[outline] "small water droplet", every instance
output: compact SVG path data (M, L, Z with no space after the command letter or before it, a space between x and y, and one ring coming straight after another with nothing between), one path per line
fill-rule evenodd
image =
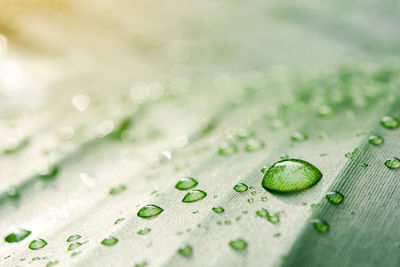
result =
M266 202L267 201L267 197L266 196L262 196L264 197L261 197L261 201Z
M110 188L109 194L111 195L115 195L120 193L126 190L126 186L124 185L119 185L115 187L114 186L111 190Z
M250 204L254 202L254 200L255 199L252 198L248 199L248 203L250 203Z
M135 267L144 267L148 265L147 261L140 261L142 262L135 263Z
M182 256L186 258L190 258L192 256L193 250L192 246L188 245L185 245L178 249L178 253Z
M49 261L46 265L46 267L50 267L55 265L59 263L59 261L57 260L51 260L53 261Z
M332 192L328 192L326 195L326 199L331 203L337 205L341 203L344 199L344 195L338 192L334 191Z
M388 129L395 129L399 127L400 123L398 119L392 116L385 116L381 118L380 124L384 127Z
M249 129L242 128L237 131L236 138L239 140L246 140L252 137L254 137L255 134L253 130Z
M83 243L77 242L73 242L75 243L71 243L68 248L68 252L69 251L73 250L81 246Z
M262 208L256 211L256 215L263 218L268 216L268 211L264 208Z
M19 229L15 231L6 236L5 239L6 242L11 243L19 242L23 240L31 234L31 231L23 229Z
M307 140L308 138L307 134L304 133L300 131L295 131L291 136L291 140L297 142L302 142Z
M145 228L140 230L136 233L139 235L145 235L151 232L151 229L149 228Z
M322 173L313 165L305 161L298 159L289 159L285 160L282 160L275 163L268 169L263 178L262 182L262 186L267 190L275 192L295 192L299 191L304 190L316 184L322 177Z
M124 218L121 218L117 219L114 223L114 225L118 224L126 219Z
M245 151L248 152L254 152L263 149L265 147L265 143L262 141L260 140L250 139L246 141L245 147Z
M227 219L224 221L225 226L226 225L231 225L231 220Z
M243 183L239 183L237 184L232 188L237 192L244 192L248 190L248 186L245 184Z
M182 200L182 202L187 203L195 202L200 200L206 197L207 195L207 193L201 190L195 189L196 190L192 190L187 193Z
M81 238L81 236L77 234L73 235L72 235L67 238L66 242L72 242L77 240Z
M384 140L381 136L377 136L373 135L374 136L370 136L368 140L369 143L375 145L379 145L383 143L384 141Z
M53 166L49 168L46 172L39 175L40 178L44 180L50 180L56 177L59 171L59 167L57 166Z
M214 212L220 214L218 213L223 213L224 212L224 208L220 206L216 206L211 209L214 211Z
M139 217L144 218L150 218L159 215L164 210L160 207L155 205L150 204L152 205L147 205L141 208L137 214Z
M32 243L29 244L29 248L32 250L36 250L40 249L44 247L48 244L45 240L41 239L37 239L30 242Z
M229 242L229 246L233 249L239 251L244 250L246 249L248 245L246 241L244 239L240 238L234 240L232 240Z
M270 215L268 213L267 217L267 220L272 223L275 224L279 222L280 220L280 214L278 213L274 213L276 214Z
M118 241L118 239L114 237L110 236L111 237L108 237L102 240L101 243L103 245L107 246L111 246L115 245Z
M261 172L261 173L265 173L267 170L268 168L269 167L266 166L262 167Z
M319 232L324 233L329 231L329 225L326 221L318 219L315 219L311 220L311 223L315 229Z
M251 195L255 196L253 195L256 195L256 191L252 191L251 194Z
M322 117L326 117L331 116L335 113L334 112L332 108L328 106L320 106L317 111L317 114Z
M238 152L238 148L236 144L232 143L222 143L219 148L218 150L218 154L220 155L227 156L234 154Z
M400 168L400 159L396 157L392 157L385 161L385 166L391 169L395 169Z
M76 251L71 253L71 257L74 257L82 253L82 251Z
M365 168L369 166L367 163L363 163L359 165L361 165L361 167Z
M184 177L180 179L175 186L176 189L181 190L186 190L190 189L194 187L198 184L197 180L193 179L195 178L188 177Z

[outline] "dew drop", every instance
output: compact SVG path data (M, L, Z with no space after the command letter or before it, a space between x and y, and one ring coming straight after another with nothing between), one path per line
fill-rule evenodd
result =
M267 190L275 192L295 192L299 191L304 190L316 184L322 177L322 173L313 165L305 161L298 159L285 159L287 160L282 160L275 163L268 169L263 178L262 182L262 186Z
M200 200L206 197L207 195L207 193L201 190L195 189L196 190L192 190L187 193L182 200L182 202L187 203L195 202Z
M119 185L115 187L114 186L111 190L110 188L109 194L111 195L115 195L120 193L126 190L126 186L124 185Z
M77 234L73 235L72 235L67 238L66 242L72 242L77 240L81 238L81 236Z
M264 208L262 208L256 211L256 215L263 218L268 216L268 211Z
M124 218L121 218L117 219L114 223L114 225L118 224L126 219Z
M46 173L40 174L39 177L44 180L50 180L56 177L59 171L59 167L57 166L53 166L49 168Z
M245 151L248 152L254 152L263 149L265 147L265 143L262 141L260 140L250 139L246 141L245 147Z
M385 162L385 166L391 169L395 169L400 168L400 159L396 157L394 157L387 159Z
M31 231L23 229L19 229L11 233L5 237L5 241L9 243L13 243L22 241L23 240L31 234Z
M219 214L224 212L224 208L220 206L216 206L211 209L214 211L214 212Z
M237 184L232 188L237 192L244 192L248 190L248 186L245 184L243 183L239 183Z
M380 124L384 127L388 129L395 129L399 127L400 123L398 119L394 117L390 116L385 116L381 118Z
M145 235L151 232L151 229L149 228L145 228L140 230L136 233L139 235Z
M81 246L83 243L77 242L73 242L75 243L71 243L68 248L68 252L69 251L73 250Z
M249 129L242 128L237 131L236 138L239 140L246 140L252 137L254 137L255 134L253 130Z
M176 189L181 190L186 190L190 189L194 187L198 184L197 180L193 179L195 178L188 177L184 177L180 179L175 186Z
M238 152L238 146L233 143L222 143L219 148L218 150L218 154L220 155L227 156L234 154Z
M32 250L36 250L40 249L44 247L48 244L45 240L41 239L35 239L37 240L33 240L29 245L29 248Z
M237 251L245 250L246 249L248 245L246 241L244 239L240 238L234 240L232 240L229 242L229 246L233 249Z
M280 221L280 217L279 213L274 213L276 214L270 215L268 214L267 216L267 220L272 223L275 224L279 222Z
M369 143L375 145L379 145L383 143L384 141L384 140L381 136L377 136L373 135L374 136L370 136L368 140Z
M111 237L108 237L102 240L101 243L103 245L107 246L111 246L115 245L118 241L118 239L114 237L110 236Z
M329 231L329 225L326 221L318 219L314 219L312 220L311 221L312 226L313 224L314 229L321 233L324 233Z
M332 192L328 192L326 195L326 199L331 203L337 205L341 203L344 199L344 195L338 192L334 191Z
M302 142L307 140L308 138L308 136L304 133L300 131L295 131L291 136L291 140L295 142Z
M190 258L192 256L193 250L192 246L188 245L186 245L178 249L178 253L182 256L186 258Z
M155 205L149 204L151 205L147 205L141 208L137 214L139 217L144 218L150 218L158 215L163 212L163 209L160 207Z

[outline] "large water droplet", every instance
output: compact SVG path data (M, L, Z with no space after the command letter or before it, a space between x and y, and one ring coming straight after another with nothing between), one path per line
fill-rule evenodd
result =
M244 192L248 190L248 186L245 184L243 183L239 183L237 184L232 188L237 192Z
M233 249L238 251L246 249L248 244L247 243L244 239L240 238L237 239L233 240L232 239L229 243L229 246Z
M147 205L141 208L137 214L139 217L144 218L150 218L159 215L164 210L160 207L155 205L149 204L151 205Z
M45 240L41 239L35 239L37 240L33 240L29 245L29 248L32 250L36 250L40 249L44 247L48 244Z
M214 211L214 212L220 214L218 213L223 213L224 212L224 208L220 206L216 206L211 209Z
M329 225L326 221L318 219L315 219L311 220L311 223L315 229L319 232L324 233L329 231Z
M197 201L202 199L206 197L207 195L207 193L201 190L195 189L196 190L192 190L186 194L182 200L182 202L187 203L189 203Z
M182 256L187 258L191 257L191 256L193 252L193 250L192 246L188 245L186 245L178 249L178 253Z
M181 190L186 190L190 189L194 187L198 184L197 180L193 179L195 178L188 177L184 177L180 179L175 186L176 189Z
M67 240L65 241L68 242L72 242L81 238L81 236L77 234L69 236Z
M398 119L394 117L390 116L385 116L381 118L380 124L384 127L388 129L395 129L399 127L400 123Z
M151 229L149 228L145 228L140 230L136 233L140 235L145 235L151 232Z
M344 195L338 192L334 191L332 192L328 192L326 195L326 199L331 203L337 205L341 203L344 199Z
M115 245L118 241L118 239L114 237L110 236L111 237L108 237L102 240L101 243L102 245L109 246Z
M303 190L308 188L312 186L318 182L322 177L322 173L313 165L305 161L298 159L285 159L287 160L282 160L275 163L268 169L263 178L262 182L262 186L267 190L277 192L295 192Z
M392 157L385 161L385 166L391 169L395 169L400 168L400 159L396 157Z
M375 145L379 145L383 143L384 141L384 140L381 136L377 136L373 135L374 136L370 136L368 140L369 143Z
M124 185L119 185L115 187L114 186L111 190L110 188L109 194L111 195L115 195L120 193L126 190L126 186Z
M23 229L19 229L11 233L5 237L5 241L9 243L11 243L18 242L23 240L31 234L31 231Z

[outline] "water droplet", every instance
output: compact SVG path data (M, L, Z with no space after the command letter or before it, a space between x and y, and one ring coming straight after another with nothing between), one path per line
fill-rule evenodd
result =
M176 189L181 190L186 190L190 189L194 187L198 184L197 180L193 179L195 178L188 177L184 177L180 179L175 186Z
M358 148L356 148L353 152L349 152L345 154L345 157L350 159L354 159L358 152Z
M267 217L267 220L272 223L275 224L279 222L280 220L280 214L278 213L274 213L276 214L270 215L268 213Z
M5 241L9 243L13 243L22 241L23 240L31 234L31 231L23 229L19 229L11 233L5 237Z
M261 172L261 173L265 173L267 170L268 168L269 167L266 166L262 167Z
M29 245L29 248L32 250L36 250L40 249L44 247L48 244L45 240L41 239L35 239L37 240L33 240Z
M334 112L332 108L328 106L320 106L317 111L317 114L322 117L326 117L331 116L335 113Z
M266 202L267 201L267 197L266 196L262 196L264 197L261 197L261 201Z
M304 133L300 131L295 131L291 136L291 140L297 142L302 142L307 140L308 138L308 136Z
M337 205L341 203L344 199L344 195L338 192L334 191L332 192L328 192L326 195L326 199L331 203Z
M77 242L73 242L75 243L71 243L68 248L68 252L69 251L73 250L81 246L83 243Z
M192 256L193 250L192 246L188 245L186 245L178 249L178 253L182 256L188 258L190 258Z
M233 188L236 192L244 192L248 190L248 186L247 185L243 183L238 183L240 184L236 184Z
M186 194L182 200L182 202L186 203L190 203L193 202L198 201L206 197L207 195L207 193L201 190L195 189L196 190L192 190Z
M71 252L71 257L74 257L80 254L81 253L83 252L81 251L76 251L72 253Z
M220 155L227 156L234 154L238 152L238 147L233 143L222 143L219 148L218 150L218 154Z
M256 211L256 215L263 218L268 216L268 211L264 208L262 208Z
M265 147L265 143L262 141L260 140L250 139L246 141L245 147L245 151L248 152L252 152L260 150L264 148Z
M145 235L151 232L151 229L149 228L145 228L140 230L136 233L140 235Z
M377 136L373 135L374 136L370 136L368 140L369 143L375 145L379 145L383 143L384 141L384 140L381 136Z
M392 157L385 161L385 166L391 169L395 169L400 168L400 159L396 157Z
M78 111L82 112L86 110L88 108L90 101L89 97L87 95L81 94L73 97L72 102L72 103Z
M53 166L49 168L46 172L39 175L40 177L41 178L45 180L50 180L56 177L59 171L59 167L57 166Z
M369 166L367 163L364 163L360 164L361 166L365 168Z
M324 233L329 231L329 225L326 221L318 219L315 219L311 220L311 223L315 229L319 232Z
M267 190L275 192L295 192L299 191L304 190L316 184L322 177L322 173L313 165L305 161L297 159L289 159L285 160L282 160L275 163L268 169L263 178L262 182L262 186Z
M110 236L111 237L108 237L102 240L101 243L102 245L109 246L115 245L118 241L118 239L114 237Z
M139 217L144 218L150 218L158 215L163 212L163 209L161 207L154 205L145 205L147 206L142 207L137 214Z
M72 242L81 238L81 236L77 234L73 235L72 235L67 238L66 242Z
M400 123L398 119L394 117L390 116L385 116L381 118L380 124L384 127L388 129L394 129L398 128Z
M251 195L255 196L253 195L256 195L256 191L252 191L251 194Z
M114 223L114 225L118 224L126 219L124 218L121 218L117 219Z
M46 267L50 267L55 265L59 263L59 261L57 260L51 260L53 261L49 261L46 265Z
M240 238L237 239L233 240L232 239L229 243L229 246L233 249L239 251L244 250L246 249L248 245L246 241Z
M11 147L4 150L3 151L4 154L12 154L21 150L28 146L29 142L29 139L23 139L23 140Z
M252 199L251 197L249 200L248 198L248 203L253 203L254 201L253 197Z
M147 261L143 261L141 262L135 263L135 267L144 267L148 265Z
M120 193L126 190L126 186L124 185L119 185L115 187L114 186L111 190L110 188L109 194L111 195L115 195Z
M225 226L226 225L231 225L231 220L227 219L224 221Z
M253 130L249 129L246 129L242 128L237 131L236 138L239 140L244 140L248 139L252 137L254 137L255 134Z
M216 206L211 209L214 211L214 212L220 214L218 213L223 213L224 212L224 208L220 206Z

